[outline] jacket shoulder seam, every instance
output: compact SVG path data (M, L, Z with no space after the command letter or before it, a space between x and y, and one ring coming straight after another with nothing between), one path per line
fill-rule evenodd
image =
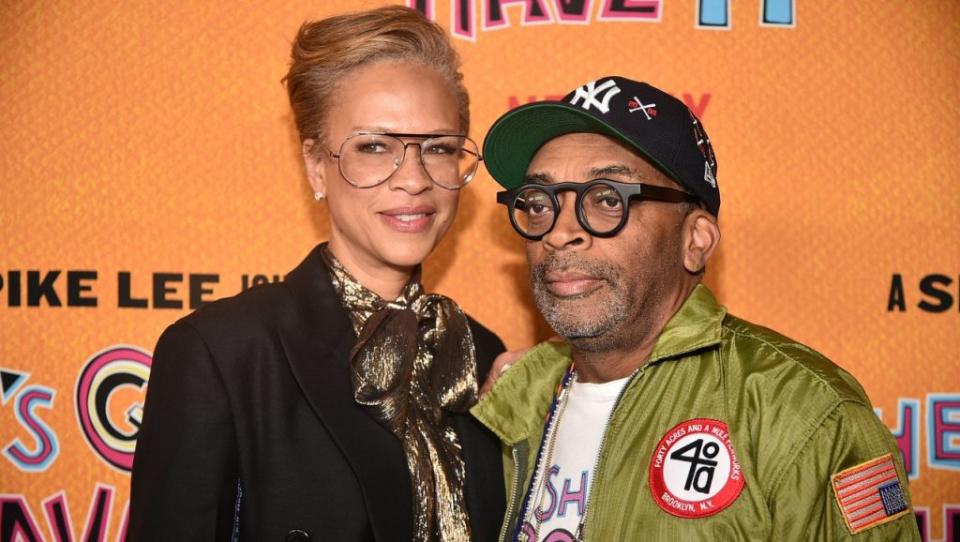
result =
M730 326L724 323L723 327L731 333L735 335L743 336L757 341L772 349L796 366L800 367L803 371L828 389L835 399L827 409L829 410L841 402L854 402L862 405L866 404L861 400L852 398L840 393L834 385L829 382L795 356L788 353L772 342L748 331L734 329Z

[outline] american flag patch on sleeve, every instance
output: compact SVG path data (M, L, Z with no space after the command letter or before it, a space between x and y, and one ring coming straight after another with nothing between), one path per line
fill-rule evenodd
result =
M906 513L909 508L891 453L832 475L832 483L836 499L850 533L855 534L874 526L890 521Z

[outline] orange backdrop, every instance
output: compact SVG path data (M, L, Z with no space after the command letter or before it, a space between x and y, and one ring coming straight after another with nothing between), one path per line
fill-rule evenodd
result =
M0 418L0 513L17 528L11 538L33 529L42 539L59 540L54 519L64 517L74 537L116 541L123 534L128 495L128 469L153 346L162 329L196 302L234 294L253 281L283 276L327 233L325 211L312 199L300 164L297 140L282 84L291 40L301 21L383 3L346 0L291 2L268 0L251 5L196 2L37 2L9 0L0 3L0 366L3 379ZM960 153L960 25L960 3L931 1L899 3L768 0L585 0L585 22L559 17L579 4L564 0L412 0L449 30L462 56L472 107L475 140L510 106L563 93L601 75L620 74L648 81L686 100L701 115L716 148L723 199L721 247L706 280L731 311L816 347L860 379L907 458L917 514L927 539L960 540L960 269L960 186L955 164ZM456 226L425 268L427 286L451 296L516 349L548 335L528 295L521 244L494 200L497 185L484 172L465 190ZM473 28L453 23L461 5Z

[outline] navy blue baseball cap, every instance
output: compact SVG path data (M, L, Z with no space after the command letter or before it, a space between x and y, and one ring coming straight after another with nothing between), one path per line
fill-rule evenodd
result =
M484 141L483 154L487 169L498 183L509 190L522 184L530 162L540 147L553 138L570 133L598 133L622 142L647 159L668 177L699 198L710 213L719 215L720 195L717 180L717 161L709 139L701 122L683 102L648 84L617 76L606 76L578 87L559 101L542 101L529 103L505 113L493 124Z

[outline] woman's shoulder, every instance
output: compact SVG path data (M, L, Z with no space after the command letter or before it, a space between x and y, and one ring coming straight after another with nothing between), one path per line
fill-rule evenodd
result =
M295 322L298 317L310 311L309 305L329 305L328 298L333 292L319 262L318 249L314 248L300 264L287 274L283 281L256 285L233 296L222 298L207 304L179 321L193 327L203 335L223 333L237 335L242 333L273 332L279 327Z
M476 345L488 345L494 348L505 349L502 340L490 329L485 326L469 314L465 313Z
M269 329L280 321L283 314L293 310L294 297L284 283L274 283L254 286L233 296L222 298L207 304L181 319L178 323L186 324L194 328L203 335L222 330L229 330L232 334L242 330L251 331L259 329Z
M482 383L494 360L499 354L505 351L505 346L501 339L492 331L480 323L469 315L467 317L476 350L477 370L480 383Z

